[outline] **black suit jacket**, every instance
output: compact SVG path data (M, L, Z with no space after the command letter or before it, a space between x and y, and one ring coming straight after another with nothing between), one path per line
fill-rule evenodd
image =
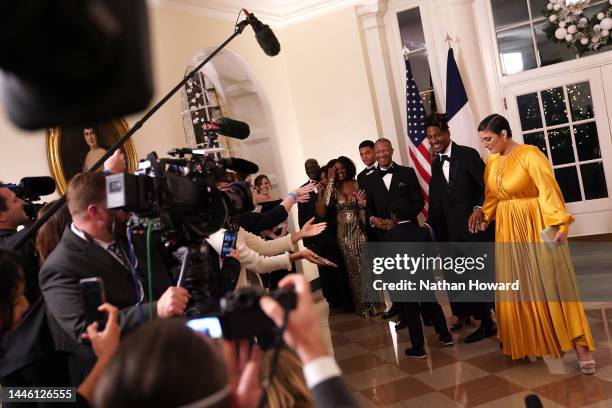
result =
M408 222L406 223L399 223L386 232L385 239L388 242L432 242L432 239L427 229L414 222Z
M257 235L264 231L275 227L287 219L288 213L282 205L278 204L270 209L258 213L254 212L249 212L233 217L236 223L247 231Z
M317 194L313 190L309 195L309 201L302 203L298 203L298 219L299 227L302 228L304 224L308 221L313 217L316 217L316 210ZM312 181L309 180L300 187L302 187L306 185Z
M432 175L429 187L429 216L427 222L433 229L438 241L461 242L492 240L493 227L481 234L471 234L468 230L468 219L473 210L474 206L482 205L484 197L484 173L485 165L477 151L471 148L452 143L448 183L443 173L442 166L438 155L432 163Z
M66 351L77 356L82 362L82 374L87 373L95 361L90 346L83 343L80 337L87 327L85 316L85 307L79 284L81 278L101 277L104 283L107 302L120 309L119 317L122 335L139 325L141 321L141 310L144 315L144 322L150 318L147 296L147 283L146 276L140 276L145 298L140 309L137 305L136 292L131 272L104 249L93 241L83 239L75 234L68 226L65 230L61 241L44 263L39 274L40 285L48 310L52 316L51 330L58 350ZM173 283L165 269L157 251L153 249L153 294L156 300ZM139 261L139 271L146 274L146 262ZM152 309L155 318L156 312L156 305L154 302ZM143 249L136 247L137 256ZM53 325L52 320L58 324Z
M365 180L366 200L366 223L372 216L390 219L389 206L393 201L400 199L406 199L411 202L412 212L416 215L410 220L417 223L417 215L421 212L424 206L424 201L420 186L415 171L411 168L394 164L394 169L389 190L387 190L379 170L369 175ZM378 240L384 240L384 231L377 230Z
M375 171L375 169L369 170L369 174L367 168L358 173L357 175L357 179L358 185L360 190L365 190L366 184L366 178L370 175Z

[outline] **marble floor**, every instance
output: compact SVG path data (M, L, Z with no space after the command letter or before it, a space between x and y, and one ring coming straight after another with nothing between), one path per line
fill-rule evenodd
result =
M545 407L612 407L612 304L594 303L584 304L598 348L594 355L597 362L597 374L585 377L578 369L575 353L568 354L561 360L542 358L532 361L527 359L515 361L501 354L498 343L494 338L467 345L461 340L477 327L474 325L454 334L456 344L450 348L440 345L432 328L426 327L428 358L421 360L408 359L403 350L411 344L406 329L396 334L393 323L376 317L366 319L352 314L330 314L325 300L318 295L317 306L328 335L329 346L344 373L344 377L363 407L524 407L524 396L536 393ZM447 305L443 305L446 315L450 316Z

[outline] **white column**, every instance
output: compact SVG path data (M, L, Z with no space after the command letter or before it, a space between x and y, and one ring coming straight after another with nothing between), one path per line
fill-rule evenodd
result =
M373 0L371 1L363 1L356 9L362 25L362 30L365 42L366 60L370 82L372 89L378 136L388 138L395 147L394 160L399 163L408 164L407 157L400 147L404 144L399 142L403 136L398 100L395 92L392 72L389 60L389 47L386 40L383 18L387 7L387 0Z

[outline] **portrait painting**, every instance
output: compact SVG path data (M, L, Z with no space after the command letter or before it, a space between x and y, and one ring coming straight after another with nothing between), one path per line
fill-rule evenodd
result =
M57 127L49 129L47 137L47 155L52 176L55 180L59 194L64 194L71 178L76 174L90 170L93 166L109 149L115 143L130 129L126 120L120 119L92 124L84 124L80 126L69 126ZM133 143L130 139L121 149L125 157L127 172L134 172L137 167L137 156ZM96 171L102 171L104 166L99 166Z

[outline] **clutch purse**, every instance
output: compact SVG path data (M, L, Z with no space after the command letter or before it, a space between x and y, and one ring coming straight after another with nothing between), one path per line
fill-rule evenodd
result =
M559 226L549 226L540 232L540 236L546 245L551 249L555 249L559 244L554 242L554 239L556 235L559 230Z

